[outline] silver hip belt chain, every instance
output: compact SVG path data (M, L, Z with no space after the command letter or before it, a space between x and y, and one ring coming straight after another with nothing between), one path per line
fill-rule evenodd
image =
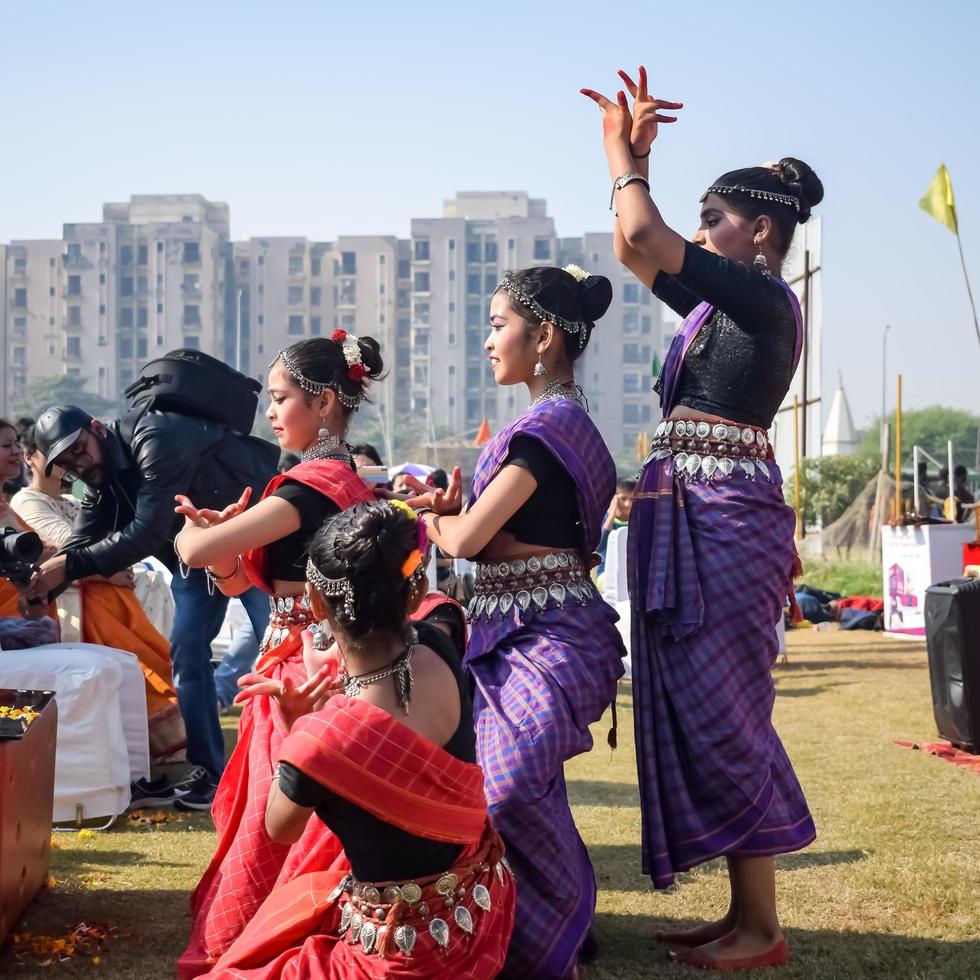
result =
M468 867L457 868L437 877L398 883L375 885L357 882L350 876L344 879L330 897L341 901L340 938L350 944L359 943L365 953L375 953L385 959L384 947L394 945L395 951L410 957L421 933L426 931L443 951L448 947L452 934L451 925L469 936L474 936L482 917L492 909L492 898L488 887L490 864L481 863ZM504 856L492 868L500 883L513 874ZM392 943L384 943L385 933L394 928Z
M290 633L290 627L301 626L313 632L317 649L326 649L329 643L324 646L320 645L331 638L325 627L314 619L311 609L309 596L305 593L297 595L270 596L270 616L269 623L261 642L260 647L263 651L280 645Z
M573 552L561 551L509 561L477 563L475 567L475 593L468 610L469 620L491 619L498 614L504 618L515 605L522 612L562 608L574 604L583 605L599 595L580 556Z
M660 422L653 436L650 452L643 464L673 456L675 474L689 482L726 478L740 470L748 479L755 479L757 472L772 483L773 476L768 465L774 460L766 432L759 427L678 419L667 419Z

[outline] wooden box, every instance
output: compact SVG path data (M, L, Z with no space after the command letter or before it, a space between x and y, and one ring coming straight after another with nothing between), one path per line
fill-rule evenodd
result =
M4 941L26 907L48 879L52 827L57 725L57 706L50 692L36 692L46 703L21 737L0 739L0 945ZM0 690L0 705L11 703L7 695L26 693Z

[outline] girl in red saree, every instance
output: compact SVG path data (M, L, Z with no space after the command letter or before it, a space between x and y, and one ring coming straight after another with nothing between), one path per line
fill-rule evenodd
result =
M424 527L401 501L379 501L354 507L326 524L311 544L309 576L314 614L324 614L342 650L344 693L333 696L322 710L304 715L320 681L318 672L300 689L280 692L280 710L292 730L283 742L264 820L269 836L284 845L304 838L311 823L325 822L342 841L347 860L330 870L298 875L276 888L207 977L306 980L409 978L432 980L483 980L496 976L503 964L513 923L515 890L499 838L488 817L481 769L476 764L470 700L458 654L439 629L407 619L424 591Z
M220 514L198 510L184 497L176 510L188 519L175 544L181 561L193 567L206 567L217 588L233 596L256 584L269 593L272 610L268 631L261 643L256 673L241 679L243 684L268 682L297 686L307 679L301 634L306 629L316 630L320 648L330 645L310 609L305 589L306 545L324 520L357 503L372 499L370 490L356 474L343 436L369 381L382 373L383 366L377 342L336 331L332 337L303 340L281 352L270 367L268 416L282 448L300 453L301 462L269 483L259 504L247 510L247 497ZM181 808L211 809L218 836L216 853L191 898L193 921L190 944L178 962L178 975L187 978L206 972L239 934L274 886L307 867L326 868L340 856L340 843L334 836L316 827L293 847L270 839L263 819L273 775L273 764L288 729L275 698L248 698L241 716L238 741L218 786L181 801ZM319 654L319 678L329 683L339 676L339 656L328 651Z

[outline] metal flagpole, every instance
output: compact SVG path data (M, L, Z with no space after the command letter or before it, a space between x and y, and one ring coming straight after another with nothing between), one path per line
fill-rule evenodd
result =
M967 271L960 235L957 230L956 237L957 243L965 280L976 332L979 343L980 341L980 323L978 323L977 312Z

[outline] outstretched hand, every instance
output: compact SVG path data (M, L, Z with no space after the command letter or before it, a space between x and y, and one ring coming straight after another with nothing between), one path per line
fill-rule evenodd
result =
M644 157L649 153L651 146L658 134L659 124L670 124L678 121L676 116L661 114L662 109L678 110L683 108L683 103L653 98L648 92L647 70L641 65L638 70L638 84L623 70L617 71L634 101L632 115L632 127L630 137L630 148L634 157Z
M220 511L205 508L197 509L186 495L175 495L176 505L175 512L185 517L185 527L209 528L222 524L246 510L252 493L252 487L246 487L238 501L234 502Z
M276 698L287 729L291 729L298 719L323 707L329 697L337 688L337 661L329 661L321 666L302 684L296 685L287 675L280 679L268 678L261 674L249 673L239 679L238 684L240 690L233 702L240 705L252 697L267 696ZM305 663L308 671L314 660L313 636L309 630L303 630L302 637Z
M440 516L453 516L459 514L462 508L462 486L461 471L458 466L453 469L447 489L435 488L421 482L416 478L410 475L406 477L406 484L418 495L407 498L405 502L414 509L428 509Z

